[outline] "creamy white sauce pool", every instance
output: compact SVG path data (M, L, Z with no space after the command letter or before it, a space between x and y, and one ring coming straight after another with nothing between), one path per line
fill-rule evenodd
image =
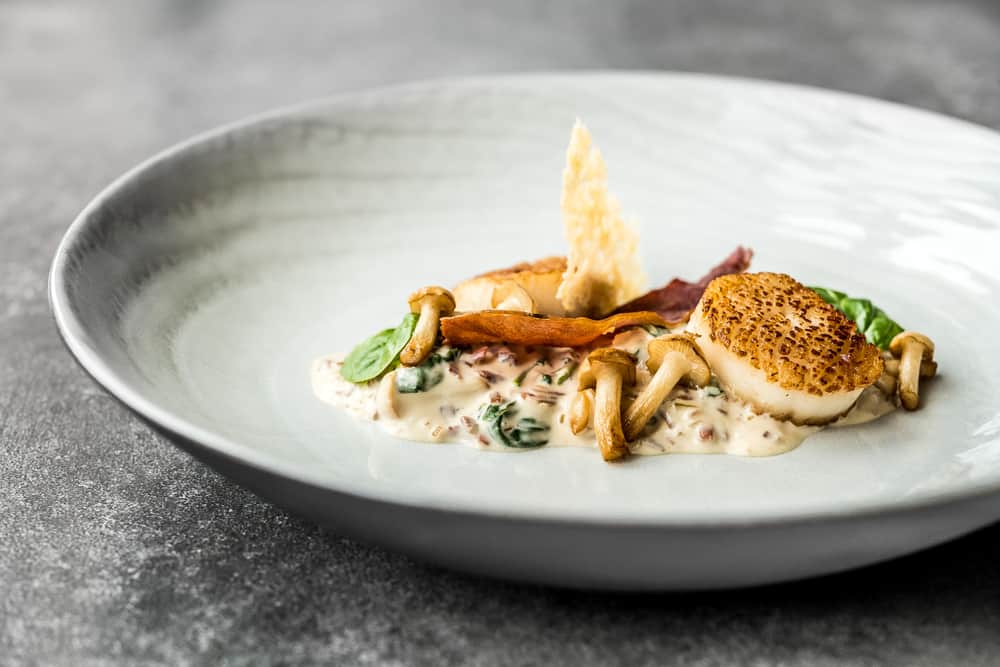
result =
M546 446L597 447L592 427L575 436L570 430L568 412L577 388L577 366L586 353L567 348L528 348L504 345L490 345L461 351L443 346L429 361L414 370L401 368L380 380L357 386L341 378L342 356L333 355L316 360L312 369L312 386L318 398L362 420L374 421L393 436L419 441L468 443L485 450L512 451L533 449L542 443ZM749 456L771 456L789 451L822 427L796 425L764 414L755 414L751 407L711 386L697 389L676 386L646 428L641 438L629 445L632 454L715 453ZM855 425L873 420L894 410L896 404L875 387L868 387L848 414L831 426ZM639 357L636 386L626 389L626 402L639 393L651 377L644 367L646 345L653 336L640 328L618 334L612 344Z

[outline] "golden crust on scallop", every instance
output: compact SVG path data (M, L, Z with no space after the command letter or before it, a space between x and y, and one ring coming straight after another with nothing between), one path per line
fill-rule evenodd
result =
M772 273L744 273L718 277L708 285L698 307L701 319L711 340L766 374L767 380L785 389L802 391L819 396L839 392L849 392L872 384L881 376L884 366L880 350L865 340L852 321L827 303L817 294L787 275Z

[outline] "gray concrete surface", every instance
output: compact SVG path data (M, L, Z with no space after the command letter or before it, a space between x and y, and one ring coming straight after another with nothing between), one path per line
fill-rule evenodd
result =
M274 508L198 464L141 425L88 380L63 350L49 318L45 295L46 270L57 241L77 211L108 181L144 157L190 134L260 110L359 86L435 76L517 70L592 68L662 68L746 75L827 86L913 104L1000 128L1000 2L817 0L699 0L657 2L374 2L70 1L10 0L0 5L0 664L236 664L513 665L585 664L750 665L1000 664L1000 528L994 527L946 546L896 562L823 580L743 592L696 595L616 596L519 587L444 572L326 532Z

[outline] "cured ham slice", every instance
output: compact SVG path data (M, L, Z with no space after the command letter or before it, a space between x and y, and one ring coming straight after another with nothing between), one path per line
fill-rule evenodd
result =
M620 314L601 319L538 316L514 311L487 310L461 314L441 319L441 329L446 342L453 345L467 345L493 343L504 343L534 346L542 345L557 347L581 347L589 344L602 336L610 335L624 328L650 325L662 327L667 326L662 317L652 312L633 312Z
M709 283L717 277L744 272L750 265L753 254L751 249L739 246L722 262L711 270L703 277L695 283L676 278L663 287L649 292L616 308L611 314L641 311L652 311L661 315L665 321L673 325L680 324L687 321Z

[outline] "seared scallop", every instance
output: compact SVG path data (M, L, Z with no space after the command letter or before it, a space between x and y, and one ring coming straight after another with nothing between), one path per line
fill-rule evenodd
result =
M567 266L565 257L548 257L531 263L523 262L508 268L489 272L464 281L451 290L456 300L456 310L466 312L493 309L512 310L558 316L563 316L567 314L556 294Z
M698 336L698 346L725 390L750 404L758 411L801 424L824 424L835 420L851 408L864 389L880 378L884 365L880 351L859 333L854 323L805 286L785 274L749 273L720 276L710 283L690 319L689 330Z

